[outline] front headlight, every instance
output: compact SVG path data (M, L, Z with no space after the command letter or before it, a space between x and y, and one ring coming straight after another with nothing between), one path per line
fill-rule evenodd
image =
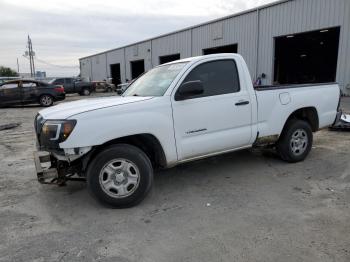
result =
M67 139L73 130L75 126L77 121L75 120L46 120L42 127L41 138L43 140L61 143Z

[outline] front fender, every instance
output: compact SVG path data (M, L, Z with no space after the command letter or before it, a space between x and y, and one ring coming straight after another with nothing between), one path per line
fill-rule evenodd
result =
M140 102L113 107L104 108L86 112L70 117L72 119L76 119L77 123L73 131L65 142L60 144L60 148L64 149L66 148L91 147L101 145L112 140L127 136L142 134L150 134L157 138L163 147L168 162L172 162L177 160L176 148L174 136L172 113L169 97L162 97Z

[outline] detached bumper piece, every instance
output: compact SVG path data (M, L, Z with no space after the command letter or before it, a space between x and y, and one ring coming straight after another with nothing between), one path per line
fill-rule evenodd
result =
M61 161L59 161L47 153L42 155L43 152L34 152L34 159L36 170L37 176L39 183L44 184L53 184L57 185L62 186L66 185L66 181L85 181L85 178L81 177L72 177L76 174L69 172L71 170Z
M344 131L350 131L350 114L346 114L341 112L342 113L338 116L336 121L333 126L330 127L330 130L334 130L335 131L339 130Z

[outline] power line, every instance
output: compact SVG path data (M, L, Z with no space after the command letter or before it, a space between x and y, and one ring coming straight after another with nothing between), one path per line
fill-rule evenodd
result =
M62 68L68 68L75 69L80 67L78 66L74 66L58 65L41 59L37 58L34 51L33 50L32 45L32 41L29 35L28 36L28 41L27 43L28 51L25 52L24 57L29 59L30 65L31 76L35 76L35 71L34 60L35 60L40 63L53 67Z
M35 60L40 63L48 65L53 67L64 68L79 68L79 66L72 66L60 65L54 64L50 62L48 62L44 60L40 59L36 57L35 56Z

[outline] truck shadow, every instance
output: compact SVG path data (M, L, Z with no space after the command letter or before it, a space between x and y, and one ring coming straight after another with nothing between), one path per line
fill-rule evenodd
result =
M208 158L180 165L170 169L160 170L156 171L154 177L154 185L151 191L144 201L132 209L140 207L147 207L161 206L170 200L175 203L187 194L189 198L193 193L199 196L221 195L222 188L232 184L239 188L242 184L246 184L248 180L257 179L257 169L265 168L267 163L281 165L282 161L271 151L265 150L257 150L245 150ZM68 182L67 186L45 188L43 193L48 195L45 198L50 202L54 198L56 202L63 201L69 201L69 204L65 203L60 203L66 206L71 206L75 203L81 207L101 209L106 207L94 200L87 191L85 182ZM262 172L259 176L263 176Z
M249 168L250 163L255 163L260 162L265 160L267 161L272 160L270 161L282 162L274 150L262 149L248 149L239 151L228 153L223 155L215 156L179 165L173 168L161 170L156 171L156 176L159 180L159 177L176 175L177 176L189 172L193 172L193 176L197 173L218 173L217 171L225 172L225 171L229 172L233 169L245 169Z

